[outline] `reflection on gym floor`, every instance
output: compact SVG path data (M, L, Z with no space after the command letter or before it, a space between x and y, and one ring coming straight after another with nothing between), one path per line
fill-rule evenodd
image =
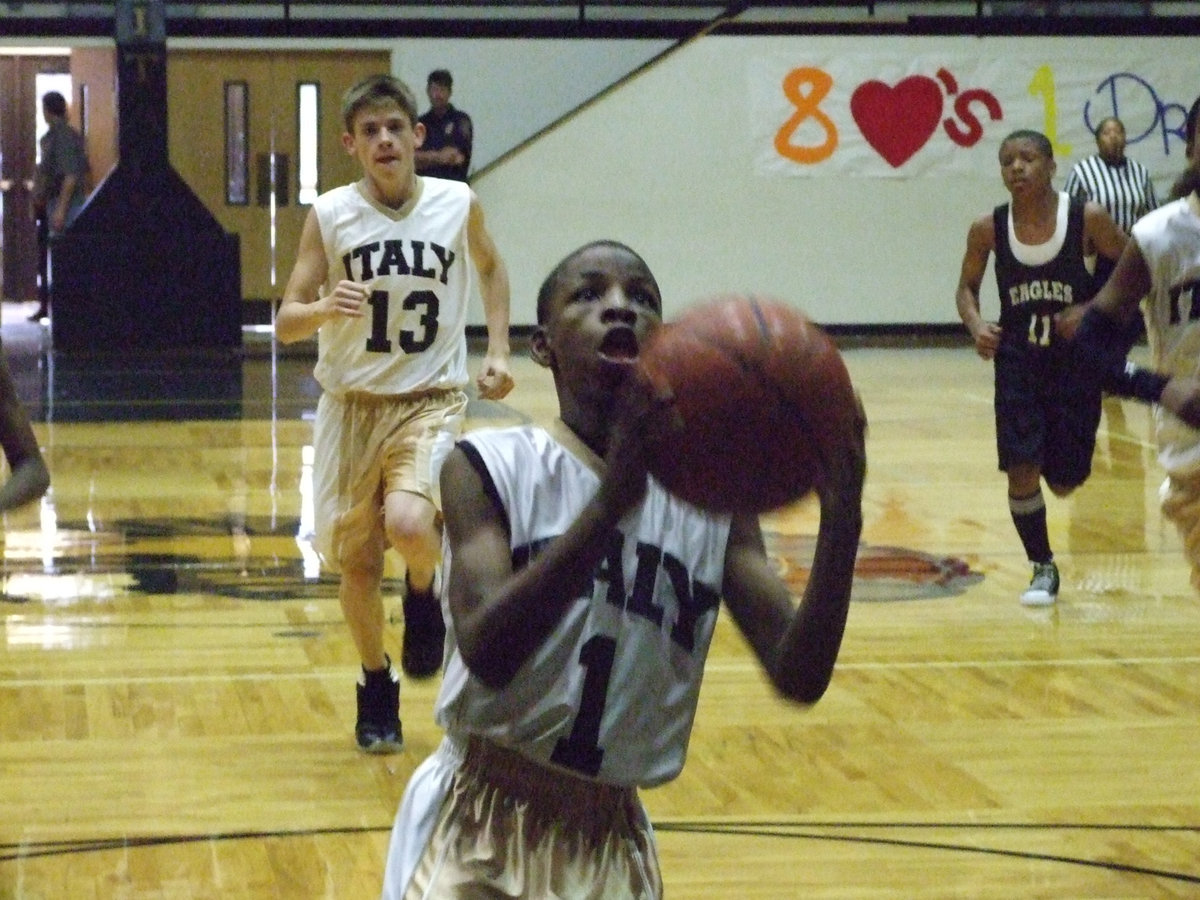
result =
M863 535L845 644L827 698L807 712L774 697L727 616L719 619L687 763L677 782L646 793L671 898L678 900L887 897L938 900L1085 897L1091 900L1194 896L1200 883L1200 721L1200 609L1176 535L1159 514L1149 411L1130 401L1106 401L1092 479L1070 500L1046 498L1064 586L1055 607L1028 610L1016 600L1029 578L995 463L991 370L968 346L848 346L844 355L870 420ZM442 738L431 714L438 679L402 686L405 751L392 757L365 757L353 745L355 654L338 605L336 580L320 571L312 552L311 419L317 398L310 353L281 354L269 334L248 333L240 355L54 354L18 308L3 325L3 343L53 476L43 502L5 516L0 574L0 898L361 898L378 896L390 826L407 777ZM518 351L512 361L518 386L504 403L470 402L467 427L551 420L557 407L548 375ZM806 583L819 511L808 500L762 519L769 551L795 591ZM389 652L398 655L401 563L388 557Z

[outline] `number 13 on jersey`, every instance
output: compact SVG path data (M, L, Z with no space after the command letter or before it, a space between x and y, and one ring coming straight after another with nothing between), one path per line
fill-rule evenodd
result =
M428 290L414 290L404 297L400 308L406 311L414 311L418 313L417 323L419 328L415 330L401 329L396 336L396 341L401 351L407 354L419 353L429 348L437 337L438 328L439 299L435 292ZM386 291L376 290L371 292L367 301L371 308L371 332L366 344L366 351L377 353L393 353L393 343L387 333L390 307L390 294Z

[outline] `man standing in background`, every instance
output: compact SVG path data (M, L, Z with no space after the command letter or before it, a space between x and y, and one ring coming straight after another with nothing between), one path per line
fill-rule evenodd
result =
M66 228L78 213L87 197L87 177L89 166L83 137L67 123L67 102L61 93L51 90L42 97L42 110L48 129L39 142L40 155L33 194L34 213L38 221L39 259L39 307L29 320L39 321L49 315L49 241Z
M417 174L467 182L472 153L473 129L470 116L450 103L453 85L452 75L447 69L437 69L430 73L427 80L427 93L431 108L418 119L425 129L425 138L415 157Z

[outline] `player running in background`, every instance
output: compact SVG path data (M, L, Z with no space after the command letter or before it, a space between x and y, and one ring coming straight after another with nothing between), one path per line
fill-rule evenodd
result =
M441 668L445 631L434 580L442 539L436 487L439 467L463 424L468 379L465 331L473 268L479 276L488 334L487 350L476 384L482 398L505 397L513 383L508 367L509 285L507 272L485 224L482 206L465 183L415 175L414 154L423 136L411 90L392 76L374 76L351 88L343 100L344 148L361 164L362 180L321 194L310 210L277 318L276 334L283 343L319 335L315 375L323 390L314 426L316 542L323 564L342 575L338 595L364 670L357 691L356 742L367 752L394 752L402 747L398 678L384 649L384 615L381 591L385 548L394 546L407 564L401 666L410 677L431 677Z
M1084 258L1096 253L1115 260L1128 240L1101 205L1057 192L1051 185L1055 170L1052 146L1044 134L1023 129L1006 136L999 148L1000 171L1012 199L974 221L969 229L956 295L957 309L982 359L995 361L995 417L999 467L1007 475L1009 513L1033 570L1030 585L1021 595L1021 604L1039 606L1054 604L1061 582L1050 544L1042 482L1057 496L1067 496L1089 477L1101 407L1101 393L1080 393L1067 377L1073 347L1056 335L1055 319L1066 310L1089 299L1093 282ZM980 311L980 286L993 251L1000 304L999 323L986 321Z
M1188 166L1173 187L1171 201L1139 220L1114 272L1085 312L1074 339L1079 348L1076 373L1083 390L1093 390L1113 361L1121 359L1126 349L1126 323L1137 314L1139 302L1146 297L1146 320L1157 392L1148 398L1156 402L1155 420L1159 459L1167 474L1160 493L1163 514L1177 526L1192 568L1192 584L1200 591L1200 430L1200 290L1200 97L1191 106L1186 124Z

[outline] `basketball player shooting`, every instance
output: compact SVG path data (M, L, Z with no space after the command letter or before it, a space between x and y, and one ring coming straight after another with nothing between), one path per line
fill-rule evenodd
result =
M561 420L554 430L531 425L469 432L447 457L441 479L446 529L448 656L435 716L447 734L441 745L412 775L396 818L385 875L384 898L462 896L467 892L583 898L660 897L662 886L654 838L637 790L672 780L680 773L694 719L704 665L722 599L778 692L799 704L817 703L829 684L844 632L861 524L861 500L866 464L861 406L840 452L817 481L821 523L810 578L798 606L767 558L756 515L708 513L672 495L646 473L646 434L671 428L672 404L647 378L636 377L638 354L661 321L661 294L643 258L624 245L606 241L584 245L554 268L539 292L531 356L553 373Z

